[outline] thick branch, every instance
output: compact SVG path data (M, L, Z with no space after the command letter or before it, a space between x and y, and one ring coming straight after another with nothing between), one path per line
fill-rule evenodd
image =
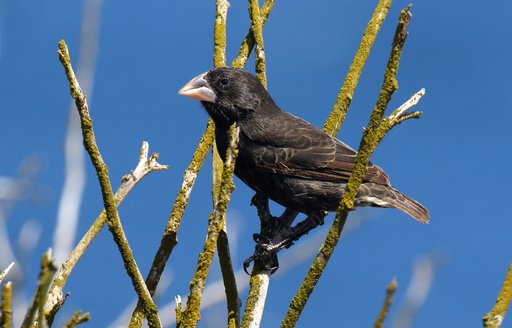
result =
M116 203L113 193L108 173L108 169L102 158L96 143L92 124L92 120L89 114L86 98L80 87L73 71L67 47L63 40L59 42L59 58L65 69L70 85L71 95L75 102L80 115L81 125L84 141L84 145L90 157L97 174L100 185L108 222L109 229L112 234L115 241L121 254L125 268L132 281L133 286L139 298L144 303L144 311L148 319L148 323L150 327L161 327L160 319L158 318L157 309L145 284L142 276L138 268L125 235L118 215Z
M44 311L46 319L49 323L53 323L53 317L63 304L65 300L65 296L63 294L63 290L71 273L82 256L106 223L107 221L106 211L104 209L90 227L68 257L63 263L51 285L47 301L44 307ZM158 155L159 154L155 153L148 157L149 145L147 142L143 142L140 150L138 163L134 170L122 178L122 182L115 195L115 202L118 207L135 185L140 181L148 174L155 171L167 170L168 166L157 163Z

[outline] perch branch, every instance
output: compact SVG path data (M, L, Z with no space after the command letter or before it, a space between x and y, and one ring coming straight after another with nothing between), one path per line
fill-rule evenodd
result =
M396 291L398 285L397 281L394 277L388 285L386 291L386 296L383 305L381 309L374 325L374 328L383 328L384 322L387 316L394 299L394 295Z
M349 211L354 208L355 199L360 185L367 168L371 155L377 146L379 139L377 133L381 125L382 119L388 103L398 86L396 79L396 75L400 58L407 33L406 30L411 18L411 14L408 7L401 11L391 54L387 64L382 87L376 104L370 117L368 125L363 134L353 169L333 222L324 243L310 268L299 289L291 301L288 311L280 327L294 327L311 294L319 280L340 238L341 232L348 216Z
M64 67L68 79L70 84L71 96L75 101L80 118L85 147L98 176L107 217L107 221L110 232L111 232L121 254L125 268L132 281L132 284L139 298L144 303L144 311L148 319L148 323L150 327L161 327L160 319L158 317L157 308L153 301L135 261L121 224L108 173L108 169L102 158L95 140L91 117L90 117L86 98L79 85L74 73L66 44L62 39L59 43L59 58Z
M512 299L512 263L511 263L508 270L506 277L501 290L494 306L483 318L483 326L486 328L499 328L504 318Z
M63 263L51 285L49 293L44 309L47 322L53 322L53 317L63 304L65 300L63 290L71 273L84 253L107 222L106 210L103 210L72 251L67 259ZM145 140L142 144L139 154L138 163L134 170L123 176L121 184L115 195L115 202L118 207L131 190L148 174L155 171L167 170L168 166L162 165L157 162L159 154L155 153L148 157L149 145Z

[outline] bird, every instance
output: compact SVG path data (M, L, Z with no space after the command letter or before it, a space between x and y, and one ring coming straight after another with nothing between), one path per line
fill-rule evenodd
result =
M204 108L215 123L215 134L217 150L223 159L226 155L228 144L229 127L235 123L239 126L238 156L235 165L235 175L256 192L274 201L289 210L312 216L316 213L336 211L354 166L357 153L353 148L304 120L279 108L260 81L252 74L242 69L230 67L217 67L195 77L179 90L179 94L201 101ZM368 206L399 209L421 223L429 223L429 211L421 204L397 190L391 185L388 175L378 166L370 162L368 166L355 200L355 207Z

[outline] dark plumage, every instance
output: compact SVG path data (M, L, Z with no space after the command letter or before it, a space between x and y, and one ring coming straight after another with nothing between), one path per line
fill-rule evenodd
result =
M232 68L216 68L193 79L178 92L182 95L200 100L208 113L216 123L216 137L218 151L224 158L226 151L229 126L236 122L240 128L239 154L236 163L235 174L252 189L291 210L309 215L321 211L336 211L355 161L356 152L347 145L298 117L283 111L278 107L257 78L244 70ZM357 196L355 206L368 206L397 208L424 224L430 220L428 210L420 204L392 187L386 173L376 165L370 163Z

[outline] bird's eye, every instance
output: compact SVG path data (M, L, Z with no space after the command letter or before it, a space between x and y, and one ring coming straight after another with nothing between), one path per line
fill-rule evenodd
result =
M226 86L230 83L230 80L227 78L224 78L220 79L220 84L225 87Z

